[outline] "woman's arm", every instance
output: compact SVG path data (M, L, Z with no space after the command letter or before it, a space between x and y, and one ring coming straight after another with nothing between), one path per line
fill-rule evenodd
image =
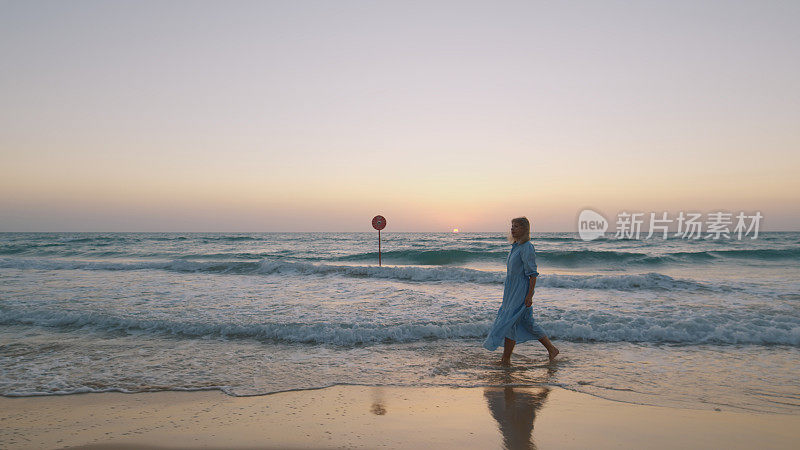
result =
M529 283L529 289L528 291L525 299L525 303L526 307L528 307L532 306L532 299L537 279L537 276L530 276Z

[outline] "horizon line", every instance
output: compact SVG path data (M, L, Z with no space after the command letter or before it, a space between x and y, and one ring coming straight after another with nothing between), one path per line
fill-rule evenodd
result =
M290 234L313 233L373 233L378 230L342 231L173 231L90 231L84 230L80 231L72 230L66 230L54 231L0 231L0 233L183 233L187 234L194 233L226 233L237 234L252 233L285 233ZM506 233L503 231L461 231L456 232L440 230L434 231L389 231L392 233L441 233L456 234L479 233ZM759 230L759 234L770 233L800 232L800 230ZM578 231L537 231L532 234L541 233L578 233ZM614 234L615 231L610 230L605 233ZM674 233L674 230L670 230L669 233ZM380 230L386 233L386 230Z

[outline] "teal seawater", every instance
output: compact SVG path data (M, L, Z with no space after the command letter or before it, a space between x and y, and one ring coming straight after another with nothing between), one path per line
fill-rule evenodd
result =
M341 383L464 386L507 384L552 384L622 401L700 408L718 407L794 414L800 412L796 374L800 359L800 233L761 233L756 240L667 239L582 241L573 233L538 233L533 236L540 273L533 314L562 351L563 359L554 366L544 364L545 352L536 342L517 348L519 366L508 374L490 364L497 356L479 347L500 304L508 244L503 233L385 233L381 267L377 266L377 233L0 233L0 243L0 395L53 395L79 392L220 389L232 395L251 395Z

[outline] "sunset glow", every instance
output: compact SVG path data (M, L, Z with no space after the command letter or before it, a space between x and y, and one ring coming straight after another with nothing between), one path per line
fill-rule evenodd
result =
M697 4L690 16L666 3L652 5L552 4L474 5L455 11L445 4L376 3L367 8L362 4L255 3L238 9L212 3L193 5L191 21L179 4L151 5L95 2L5 3L0 18L0 47L7 70L0 74L3 130L0 141L0 230L283 231L367 231L374 210L385 211L394 231L447 231L454 220L472 231L504 230L509 218L526 214L540 231L574 231L577 211L589 207L614 215L621 210L761 210L766 230L800 229L800 137L797 133L800 67L795 29L790 4L722 9ZM597 20L619 14L627 20ZM337 20L326 19L335 8Z

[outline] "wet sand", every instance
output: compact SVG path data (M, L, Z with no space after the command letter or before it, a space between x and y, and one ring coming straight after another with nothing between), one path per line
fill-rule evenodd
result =
M679 409L615 402L558 388L448 388L336 386L323 389L287 392L253 397L231 397L217 391L83 394L60 396L13 398L0 397L0 447L5 449L40 448L315 448L542 448L795 448L800 439L800 416L729 411Z

